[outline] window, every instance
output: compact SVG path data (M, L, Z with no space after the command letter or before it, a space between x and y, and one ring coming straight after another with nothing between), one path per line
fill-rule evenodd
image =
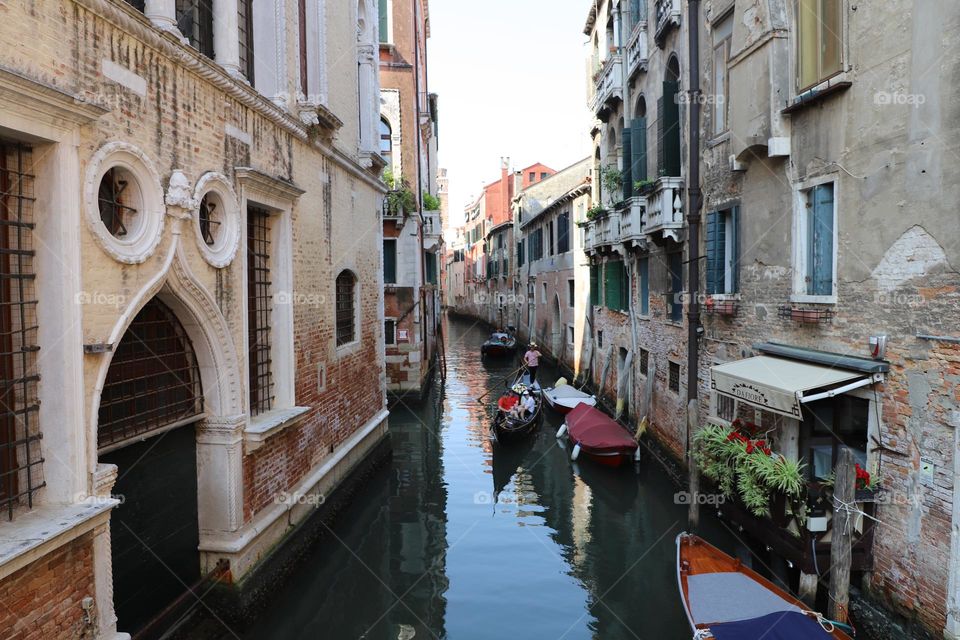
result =
M425 262L425 278L427 283L433 285L437 285L437 257L435 253L429 252L424 254Z
M567 299L568 307L574 308L575 304L575 279L568 279L567 284Z
M567 325L567 342L570 346L575 344L575 331L573 325Z
M605 264L604 275L604 280L605 304L610 310L627 311L629 304L629 293L628 289L629 285L628 278L623 261L616 261L610 261Z
M126 0L127 4L133 7L142 13L145 9L145 0Z
M641 375L648 375L649 369L649 351L640 347L639 352L639 367Z
M547 283L545 282L541 284L541 303L546 303L547 301Z
M380 123L380 146L379 148L380 154L386 162L386 168L392 168L392 130L389 123L385 118L381 118Z
M217 199L214 193L208 193L202 198L199 210L199 224L202 238L208 246L213 246L216 242L221 222Z
M718 135L729 129L727 120L729 95L728 78L728 64L733 22L732 14L730 14L713 26L713 93L714 101L713 108L714 134Z
M309 69L308 60L307 31L307 0L298 0L298 23L300 91L305 97L309 95L308 78Z
M798 243L795 257L798 273L802 279L796 288L799 293L816 296L834 296L835 226L835 203L833 182L815 186L802 194L803 204L798 213L797 227Z
M520 240L517 244L517 264L518 268L523 266L525 262L524 240Z
M842 71L842 49L843 45L842 24L842 12L843 0L797 0L797 87L798 91L806 90Z
M531 235L530 255L529 258L531 262L533 261L540 260L543 256L543 228L539 226Z
M721 420L728 422L732 422L736 417L737 405L736 400L723 394L715 393L716 399L716 403L715 416Z
M239 61L240 71L252 85L254 81L254 54L253 31L253 9L252 4L253 0L238 0L238 24L239 46Z
M386 319L384 325L384 334L385 344L390 345L396 344L396 321L392 319Z
M214 58L213 37L213 19L212 0L176 0L176 18L178 30L187 38L190 45L204 55L210 58Z
M557 253L562 254L570 251L570 211L564 211L557 216Z
M336 277L336 343L337 347L356 341L355 315L356 311L356 278L350 270L344 270Z
M679 393L680 389L680 364L675 362L669 362L668 385L670 390Z
M268 211L250 206L247 213L247 293L250 415L255 416L272 409L274 399L271 363L271 258L270 215Z
M663 85L663 93L658 102L658 170L660 176L680 176L681 170L681 137L679 103L679 83L674 80L664 80Z
M668 276L669 280L668 301L668 308L669 320L678 323L682 321L683 305L682 295L683 287L683 276L682 254L679 250L668 254Z
M529 182L532 183L536 182L536 172L532 171L530 172L529 173Z
M379 14L379 43L387 43L390 41L389 34L389 24L390 16L389 14L390 0L379 0L378 12Z
M547 223L546 231L548 248L547 255L555 255L554 228L554 224L553 219Z
M639 295L640 315L649 316L649 257L643 257L638 260L639 282Z
M602 349L603 347L603 331L598 329L597 334L597 345L598 349Z
M543 180L549 177L549 173L545 172L541 172L540 176L540 180Z
M593 306L598 306L602 304L601 294L600 265L592 264L590 267L590 304Z
M384 284L397 284L397 243L396 239L383 239L383 246L384 274Z
M870 410L868 400L844 394L803 405L800 440L801 444L801 454L808 462L808 472L811 480L824 479L831 474L838 460L840 450L845 447L851 450L856 461L863 467L867 467L867 448L869 429L868 425Z
M112 167L104 174L99 186L98 195L98 202L100 217L104 225L111 235L118 238L124 238L139 221L138 212L140 201L138 185L136 179L125 169L118 167Z
M738 232L739 206L727 210L708 212L706 223L706 285L708 294L731 294L736 292L738 287L739 245Z
M37 491L43 488L41 438L38 417L37 327L33 240L35 192L31 148L17 143L0 142L0 283L0 419L0 508L5 509L12 520L15 508L21 506L32 507Z

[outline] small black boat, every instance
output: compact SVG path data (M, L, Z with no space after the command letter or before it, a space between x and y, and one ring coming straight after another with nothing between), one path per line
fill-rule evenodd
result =
M510 333L500 331L496 331L481 345L481 356L498 357L505 357L512 356L517 351L517 340L515 336Z
M495 441L502 444L524 438L534 433L542 418L542 396L538 382L531 382L527 373L523 371L507 392L498 399L496 412L491 429L492 436ZM530 414L522 418L516 416L513 412L514 408L527 393L533 398L534 408Z

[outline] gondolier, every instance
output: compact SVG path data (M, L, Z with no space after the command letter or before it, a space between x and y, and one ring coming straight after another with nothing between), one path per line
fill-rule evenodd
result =
M542 355L535 342L531 342L528 349L523 357L523 361L529 373L531 382L536 381L539 360Z

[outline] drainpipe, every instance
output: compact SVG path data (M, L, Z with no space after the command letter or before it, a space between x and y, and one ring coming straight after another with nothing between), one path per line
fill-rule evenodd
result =
M695 531L699 524L699 507L696 494L699 490L699 474L692 455L691 438L699 423L699 407L698 403L700 315L699 302L699 230L702 193L700 187L699 162L700 156L700 138L699 21L700 0L688 0L688 23L690 83L689 92L689 133L690 137L688 157L688 204L687 209L689 265L688 270L688 289L689 295L688 318L688 378L687 383L688 397L686 443L690 495L688 519L689 530Z
M413 24L415 106L414 111L415 120L414 135L416 142L416 156L415 160L416 174L416 193L418 216L418 247L420 278L419 298L422 306L421 311L421 348L424 352L420 355L428 362L428 367L433 365L430 363L427 330L428 320L424 302L426 298L426 260L424 248L424 236L423 229L425 222L423 214L423 194L421 156L422 152L421 129L420 120L421 116L420 101L419 23L417 7L418 3L414 1L412 14Z

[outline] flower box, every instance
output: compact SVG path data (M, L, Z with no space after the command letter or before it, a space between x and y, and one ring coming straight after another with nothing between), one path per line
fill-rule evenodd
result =
M778 308L778 315L783 318L789 319L804 324L816 324L830 320L834 317L835 313L833 309L824 307L794 307L785 305Z

